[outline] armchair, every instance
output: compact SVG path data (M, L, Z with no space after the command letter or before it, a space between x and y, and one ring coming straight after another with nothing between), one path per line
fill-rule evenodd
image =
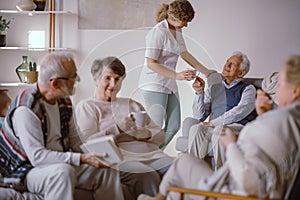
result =
M176 145L175 146L176 150L182 153L187 153L188 151L189 130L190 127L195 124L199 123L200 122L196 119L192 120L192 118L190 118L186 121L189 123L184 123L182 129L182 136L179 136L176 141ZM244 78L243 81L250 84L255 85L253 86L257 89L261 89L263 78Z

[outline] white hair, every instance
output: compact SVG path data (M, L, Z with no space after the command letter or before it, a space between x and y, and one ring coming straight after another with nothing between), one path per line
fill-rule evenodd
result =
M246 55L239 51L235 51L232 56L238 56L242 58L242 63L240 65L240 70L244 70L248 73L250 69L250 62L247 56L248 55Z
M39 71L38 80L45 83L49 81L53 78L62 76L66 72L64 67L62 63L62 60L68 60L66 61L74 60L72 54L65 52L51 52L44 57L41 62Z

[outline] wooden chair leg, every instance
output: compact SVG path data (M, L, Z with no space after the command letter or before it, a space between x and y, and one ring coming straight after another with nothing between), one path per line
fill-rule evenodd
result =
M177 187L169 186L168 191L169 192L176 192L180 193L180 200L183 200L185 194L199 195L201 196L217 198L227 199L240 200L267 200L269 199L253 197L236 195L224 193L207 191L196 190L194 189L181 188ZM275 200L274 198L273 200Z
M184 200L184 193L180 193L180 200Z

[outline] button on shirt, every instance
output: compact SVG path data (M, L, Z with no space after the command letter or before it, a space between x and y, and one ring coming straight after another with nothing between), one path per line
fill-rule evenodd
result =
M186 51L186 46L182 34L181 29L176 30L176 38L172 34L168 26L167 20L163 20L154 26L148 33L146 37L146 48L145 57L155 60L160 64L165 67L171 70L175 71L178 58L180 54ZM151 91L166 93L170 94L178 91L176 80L168 78L155 72L147 67L146 60L145 64L142 70L140 79L139 84L139 88L144 90Z
M248 85L244 90L240 101L237 106L234 107L215 119L211 120L211 122L214 126L230 124L237 122L244 118L254 110L255 108L256 88L252 85ZM193 104L193 117L199 119L203 117L208 117L208 116L211 112L211 94L210 90L206 90L205 93L200 94L195 97ZM228 89L232 88L233 87L239 83L243 79L239 79L234 81L229 85L224 81L222 81L222 84Z

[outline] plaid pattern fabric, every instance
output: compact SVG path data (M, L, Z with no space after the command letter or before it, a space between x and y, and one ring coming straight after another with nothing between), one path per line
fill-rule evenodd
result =
M10 187L19 190L24 190L23 183L27 173L33 167L30 162L25 152L19 139L15 134L14 129L12 122L12 117L15 110L20 106L25 106L29 108L37 115L41 122L41 126L43 133L45 146L47 146L47 115L46 111L42 102L42 96L37 85L26 89L18 95L10 106L4 123L1 131L0 138L0 187ZM72 104L70 98L66 98L57 100L60 112L61 128L62 139L61 141L65 151L66 151L66 139L68 135L69 129L69 122L71 118L72 114Z

